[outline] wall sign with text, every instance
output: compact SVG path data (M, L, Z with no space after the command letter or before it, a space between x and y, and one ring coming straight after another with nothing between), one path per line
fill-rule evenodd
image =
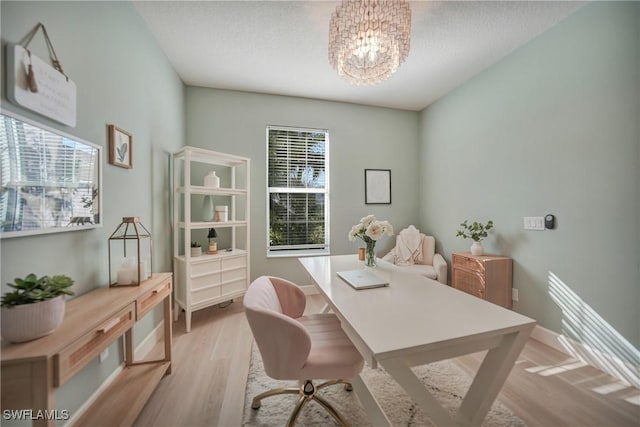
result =
M20 45L7 45L7 91L8 99L16 104L71 127L76 127L76 85L72 80L33 54ZM27 77L30 64L37 83L37 92L33 92L29 86Z

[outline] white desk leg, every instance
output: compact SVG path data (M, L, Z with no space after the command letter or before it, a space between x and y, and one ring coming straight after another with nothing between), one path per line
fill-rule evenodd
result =
M391 423L382 410L379 404L375 398L371 393L368 387L359 374L351 380L351 381L355 394L362 405L373 426L391 426Z
M322 308L320 312L321 314L325 314L330 312L330 308L328 304L325 304L323 308Z
M453 426L455 423L448 413L430 393L422 382L414 373L406 363L398 359L391 359L379 362L387 372L398 382L414 401L420 406L436 425L441 426Z
M497 347L490 350L485 357L461 405L458 415L458 423L465 425L480 425L488 412L504 384L529 336L534 325L530 327L503 337L502 343Z

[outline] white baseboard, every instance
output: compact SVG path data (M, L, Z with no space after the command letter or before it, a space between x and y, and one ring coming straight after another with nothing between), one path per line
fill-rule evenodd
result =
M124 367L124 363L116 368L109 376L80 407L69 419L64 425L65 427L69 427L74 425L77 421L85 412L97 399L102 393L118 376L122 371Z
M162 341L164 336L164 324L161 320L154 328L142 341L134 350L134 359L137 360L144 359L151 351L157 343Z
M531 334L531 338L532 338L548 346L569 356L573 356L559 343L559 334L538 325L536 325Z
M607 354L571 339L563 335L552 331L538 325L536 325L531 335L532 338L548 346L569 356L577 359L607 373L620 381L624 384L630 386L640 389L640 367L631 365L611 354Z

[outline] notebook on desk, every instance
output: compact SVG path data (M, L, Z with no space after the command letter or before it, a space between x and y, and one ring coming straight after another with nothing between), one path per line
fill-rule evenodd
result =
M353 270L340 272L336 272L338 276L345 281L355 289L367 289L388 286L388 282L369 270L359 269L361 270Z

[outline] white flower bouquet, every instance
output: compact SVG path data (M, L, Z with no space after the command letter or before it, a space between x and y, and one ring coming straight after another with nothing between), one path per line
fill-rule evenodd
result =
M375 266L375 252L374 252L376 241L378 240L386 234L390 236L394 234L393 227L387 220L380 221L373 215L369 215L360 219L360 222L352 227L348 235L350 241L354 241L358 238L362 239L366 244L366 266Z

